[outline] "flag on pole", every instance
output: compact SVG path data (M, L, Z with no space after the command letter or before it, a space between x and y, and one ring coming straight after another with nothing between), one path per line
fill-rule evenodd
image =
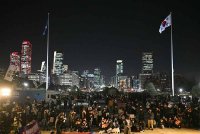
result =
M171 20L171 14L170 14L165 18L164 22L163 20L160 26L159 32L162 33L165 29L166 28L170 26L171 26L172 21Z
M43 34L44 35L46 35L46 33L48 29L48 22L47 22L44 29Z

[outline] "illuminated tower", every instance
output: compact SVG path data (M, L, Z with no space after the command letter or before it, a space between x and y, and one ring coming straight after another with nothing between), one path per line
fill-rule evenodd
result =
M101 84L101 70L99 68L95 68L94 71L94 86L96 89L100 88Z
M142 57L142 65L143 63L142 69L142 73L145 74L152 74L153 72L153 53L151 52L143 52Z
M10 65L12 65L16 66L17 70L18 73L20 70L20 53L18 52L12 52L10 55Z
M117 60L116 69L116 75L118 76L123 74L123 61L121 60Z
M32 54L32 44L28 41L23 41L22 43L21 58L21 73L24 74L30 74L31 72L31 66L32 56L31 58Z
M116 63L116 80L115 78L116 82L115 84L117 89L119 86L119 79L121 75L122 77L123 71L123 60L117 60Z
M53 67L53 74L59 75L63 73L63 55L64 57L63 53L55 51L54 52Z

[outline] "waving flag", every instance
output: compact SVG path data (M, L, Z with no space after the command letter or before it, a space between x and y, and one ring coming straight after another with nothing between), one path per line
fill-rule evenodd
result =
M48 23L46 23L43 33L43 35L46 35L46 33L48 29Z
M162 33L165 29L166 28L170 26L171 26L172 21L171 20L171 14L170 14L165 18L164 22L163 20L160 26L159 32Z

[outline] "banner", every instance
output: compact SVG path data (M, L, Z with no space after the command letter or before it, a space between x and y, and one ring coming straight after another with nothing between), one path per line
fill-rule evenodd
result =
M28 124L24 127L20 133L21 134L41 134L38 124L34 119L33 121Z

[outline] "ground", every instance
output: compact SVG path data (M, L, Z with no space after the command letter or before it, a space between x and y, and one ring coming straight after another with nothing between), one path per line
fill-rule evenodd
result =
M139 132L135 133L137 132L133 132L130 134L142 134L140 133L145 134L200 134L200 130L188 129L183 128L179 129L165 128L163 129L154 129L153 131L151 130L145 130L145 132ZM50 134L50 132L48 131L42 131L42 134ZM66 133L67 134L74 134L71 132L72 133L66 132L62 134L64 134ZM98 134L98 132L95 133Z

